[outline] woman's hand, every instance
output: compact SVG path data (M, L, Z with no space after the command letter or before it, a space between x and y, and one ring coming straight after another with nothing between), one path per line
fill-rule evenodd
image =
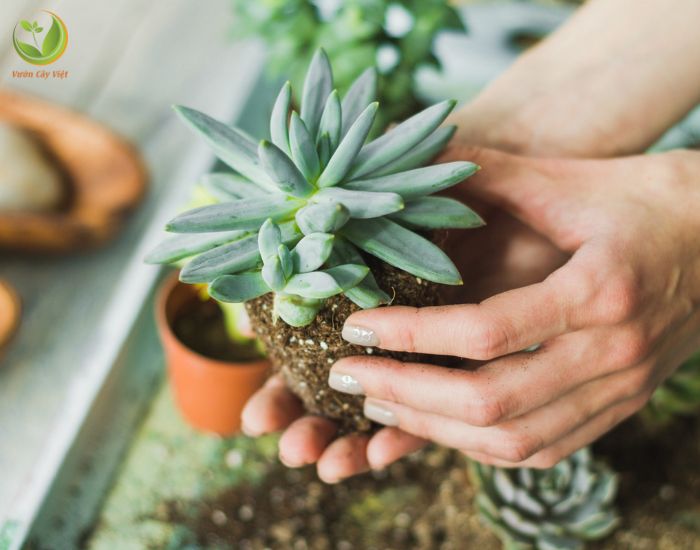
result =
M526 159L484 150L466 149L451 156L476 159L485 169L465 185L488 201L501 205L573 257L542 282L493 296L482 303L430 308L391 307L355 313L347 320L343 333L349 341L391 350L450 355L487 362L471 370L457 370L371 357L345 358L334 365L329 383L338 390L367 395L365 410L369 418L417 437L451 446L480 461L505 466L550 467L564 457L591 442L645 405L655 388L700 344L700 153L682 152L599 161ZM401 435L394 447L406 446L407 435ZM535 353L521 350L542 343Z

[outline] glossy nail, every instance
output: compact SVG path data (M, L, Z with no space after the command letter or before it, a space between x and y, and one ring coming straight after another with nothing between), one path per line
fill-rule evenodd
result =
M399 422L395 414L384 405L372 399L369 398L365 400L364 407L364 413L367 418L383 425L388 426L397 426Z
M364 391L360 383L355 378L348 374L338 371L331 370L328 381L330 387L335 390L352 395L363 395Z
M342 337L348 342L354 344L366 346L379 346L379 339L375 332L368 328L360 326L349 324L346 323L343 327L342 332Z

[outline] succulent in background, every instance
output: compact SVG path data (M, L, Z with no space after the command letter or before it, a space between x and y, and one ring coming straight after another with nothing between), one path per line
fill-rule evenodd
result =
M459 14L447 0L377 0L369 2L365 0L266 0L254 2L247 0L234 0L234 32L236 36L259 36L265 41L268 51L268 64L271 71L290 79L298 91L312 54L319 48L325 48L335 69L336 86L342 96L366 67L377 65L380 71L379 88L379 99L383 106L378 128L391 121L403 119L420 108L420 104L413 91L413 73L420 65L438 65L432 51L433 38L439 30L448 29L465 32Z
M477 509L484 520L502 540L507 550L563 550L583 548L583 541L600 539L611 533L618 524L618 518L612 506L617 492L617 476L601 462L594 461L588 449L582 449L550 469L540 470L526 468L506 469L484 465L477 462L470 463L470 472L479 489L476 499Z
M643 419L652 426L666 424L676 417L700 413L700 352L698 352L681 365L654 393L648 404L641 412Z
M333 86L333 76L327 56L319 49L312 62L303 90L301 110L288 116L291 103L290 84L282 86L270 119L270 139L257 144L243 132L186 107L176 108L185 121L209 142L219 158L241 174L211 174L204 182L205 189L220 202L180 214L167 225L169 231L183 234L165 242L147 258L156 264L190 259L180 273L183 283L210 283L209 293L222 302L245 302L274 291L274 313L292 326L309 325L329 297L342 293L361 308L371 308L390 301L389 295L378 286L360 250L423 280L452 285L461 284L461 277L450 259L436 246L413 229L468 228L483 225L478 215L455 199L429 196L467 178L479 168L473 163L461 161L423 167L450 139L455 127L439 127L455 104L446 100L419 113L373 141L365 143L378 108L374 100L377 74L371 69L364 71L342 100Z

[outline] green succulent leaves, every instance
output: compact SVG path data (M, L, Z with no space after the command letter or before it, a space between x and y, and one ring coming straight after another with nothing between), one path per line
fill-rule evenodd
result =
M617 492L617 476L602 463L594 461L588 449L582 449L548 470L535 470L526 468L506 469L484 465L475 462L470 465L470 472L479 491L476 498L476 506L482 518L502 540L506 548L514 550L583 550L583 541L600 539L611 533L620 521L612 505Z
M342 99L333 87L333 77L327 55L319 49L309 68L299 112L291 111L292 91L288 82L282 88L273 106L269 128L271 138L256 143L244 132L191 109L175 107L182 118L210 144L219 158L238 172L206 175L200 184L215 203L182 213L167 224L167 231L186 234L166 241L148 256L148 262L189 261L181 271L181 280L190 283L210 283L211 296L225 302L246 301L273 291L275 314L293 327L310 323L328 298L341 293L363 309L389 303L390 297L379 287L362 254L370 254L421 279L444 284L461 284L460 274L445 253L415 230L477 227L484 223L477 214L454 199L429 196L469 177L479 168L471 162L454 162L424 167L442 148L454 133L454 127L439 127L455 104L449 100L424 110L377 139L367 142L379 108L374 100L378 77L372 68L362 73Z

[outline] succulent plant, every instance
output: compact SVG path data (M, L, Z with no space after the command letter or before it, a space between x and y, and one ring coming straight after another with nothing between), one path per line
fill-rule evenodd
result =
M681 365L672 376L667 379L654 393L648 404L642 411L643 418L653 425L662 425L667 423L675 417L700 413L700 352L698 352Z
M562 550L583 548L583 541L604 538L618 525L618 518L612 506L617 490L617 476L600 462L594 461L588 449L582 449L550 469L540 470L526 468L506 469L484 465L476 462L471 463L470 472L479 489L476 499L476 506L482 518L502 541L507 550Z
M433 38L439 30L449 29L464 33L464 26L456 9L446 0L322 0L268 0L257 2L246 0L234 0L234 33L237 37L253 35L262 37L268 49L268 66L273 74L281 74L290 79L300 92L304 73L313 54L320 46L327 51L335 70L336 86L341 94L346 92L355 78L368 66L377 64L380 71L379 98L383 105L379 127L385 123L403 118L419 109L420 102L414 93L413 72L422 65L438 65L432 50Z
M270 122L270 139L257 143L243 131L217 121L191 108L176 107L177 113L211 145L220 159L239 172L207 175L202 185L218 203L190 210L174 218L167 226L168 231L182 234L163 242L146 260L161 264L188 259L179 277L186 283L209 283L210 295L223 302L244 302L274 291L274 313L292 326L303 326L312 322L326 298L342 293L361 308L373 308L391 299L377 284L360 251L368 254L424 280L451 285L461 284L460 274L445 253L415 230L476 227L484 223L476 213L452 198L429 196L467 178L479 168L474 163L463 161L424 166L450 139L455 127L439 127L455 104L450 101L439 103L406 120L382 136L366 143L378 106L373 102L377 75L371 68L363 72L342 100L333 88L333 76L327 56L320 49L312 60L304 86L300 113L292 111L290 83L283 85L273 109Z

